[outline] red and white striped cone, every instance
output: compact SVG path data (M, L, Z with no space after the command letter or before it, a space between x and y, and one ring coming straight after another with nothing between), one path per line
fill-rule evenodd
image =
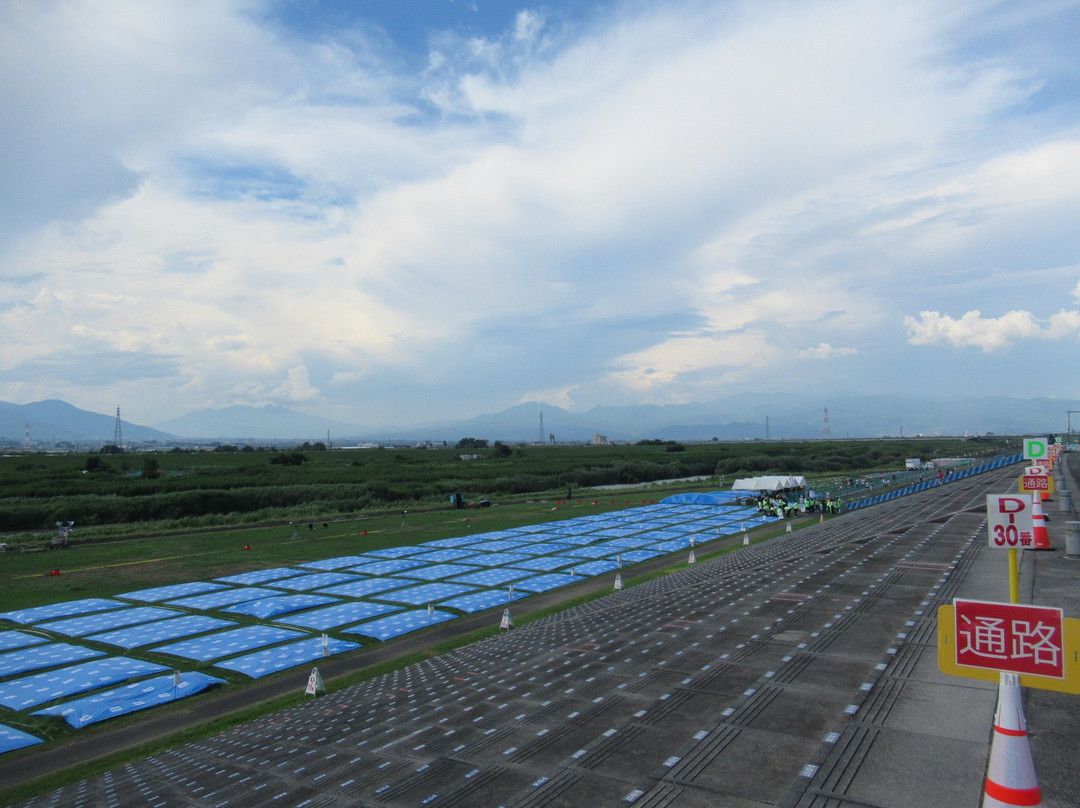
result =
M1019 679L1016 674L1001 673L998 700L990 758L985 784L982 808L996 808L1010 806L1025 806L1029 808L1039 808L1043 805L1028 741L1026 720L1023 712Z
M1037 494L1033 498L1032 518L1033 520L1033 545L1031 549L1036 550L1054 550L1055 548L1051 545L1046 524L1046 518L1041 503Z

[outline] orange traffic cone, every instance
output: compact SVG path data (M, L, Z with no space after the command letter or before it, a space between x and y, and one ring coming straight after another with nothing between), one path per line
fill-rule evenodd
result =
M1028 741L1026 721L1022 708L1019 678L1017 674L1001 673L998 701L994 724L994 731L986 780L982 808L998 808L1002 806L1026 806L1038 808L1043 805Z
M1033 518L1033 545L1031 549L1036 550L1054 550L1055 548L1051 545L1046 524L1046 520L1039 497L1036 494L1033 498L1032 520Z

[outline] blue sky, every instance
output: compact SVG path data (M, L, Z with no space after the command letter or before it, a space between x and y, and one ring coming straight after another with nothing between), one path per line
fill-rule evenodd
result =
M360 425L404 425L495 411L530 400L582 411L598 404L701 402L746 391L1080 398L1080 59L1080 2L805 0L798 2L518 2L514 0L7 0L0 8L0 348L0 400L23 403L52 397L150 425L206 407L271 403Z

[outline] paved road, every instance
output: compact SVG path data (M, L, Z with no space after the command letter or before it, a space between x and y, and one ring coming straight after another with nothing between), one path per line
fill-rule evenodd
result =
M1017 469L1005 469L852 513L586 604L494 638L55 792L24 805L301 806L581 806L585 805L686 806L977 806L980 802L995 695L992 684L942 676L936 666L936 608L956 596L1007 600L1003 557L985 547L985 494L1014 488ZM1026 690L1033 749L1047 806L1075 805L1077 726L1070 696ZM1077 615L1076 583L1080 567L1057 553L1024 554L1024 596ZM1051 514L1051 537L1063 547L1063 519Z

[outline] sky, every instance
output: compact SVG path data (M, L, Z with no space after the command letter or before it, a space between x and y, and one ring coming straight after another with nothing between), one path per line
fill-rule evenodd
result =
M4 0L0 10L0 400L21 404L51 398L148 426L206 408L273 404L353 424L401 426L488 413L533 400L577 411L604 405L698 403L745 392L1080 398L1080 2L961 0L549 0Z

